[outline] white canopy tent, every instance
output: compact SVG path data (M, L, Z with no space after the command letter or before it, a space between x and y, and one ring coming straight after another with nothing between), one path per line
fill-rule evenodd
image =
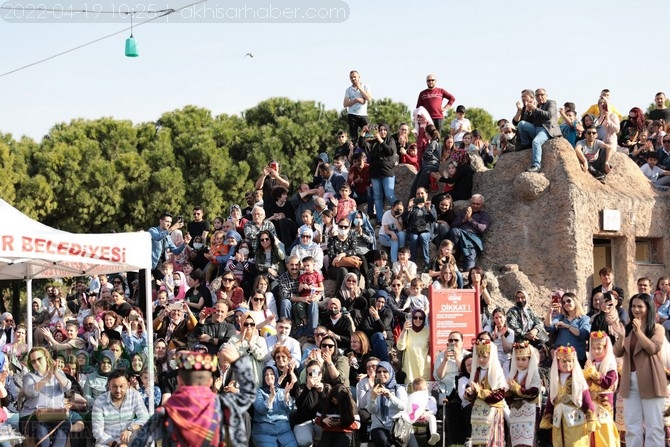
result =
M30 218L0 198L0 215L4 217L0 223L0 279L4 280L19 279L26 280L28 301L27 309L28 337L28 345L32 347L32 279L78 276L123 272L145 269L146 281L146 296L151 297L150 271L152 267L151 250L151 235L147 232L142 232L107 234L76 234L54 229ZM146 324L147 338L149 342L149 368L153 367L153 324ZM145 313L149 319L152 314L152 300L147 298ZM150 410L153 414L153 396L150 397Z

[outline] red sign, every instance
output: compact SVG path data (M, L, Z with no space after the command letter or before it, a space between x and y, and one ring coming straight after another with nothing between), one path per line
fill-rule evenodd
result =
M458 331L463 334L464 348L470 350L471 342L481 330L481 320L479 306L479 300L475 298L475 289L434 289L431 285L429 289L430 313L430 336L431 358L435 359L438 353L445 350L447 346L448 335L453 331Z

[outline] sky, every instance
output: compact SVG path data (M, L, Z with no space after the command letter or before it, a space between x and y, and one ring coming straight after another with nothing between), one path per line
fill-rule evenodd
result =
M597 101L601 89L610 88L612 104L625 115L634 105L646 109L657 91L669 91L670 58L663 52L670 4L667 0L650 0L638 3L620 0L564 1L560 3L534 0L408 1L334 0L210 0L133 29L140 56L134 59L123 56L129 17L121 13L133 9L135 25L151 16L151 11L168 7L178 9L198 0L94 1L49 0L53 13L0 8L0 131L18 139L24 134L38 141L57 123L104 117L131 120L136 123L157 120L162 114L191 104L211 110L213 114L238 114L271 97L319 101L328 109L341 109L350 69L357 69L375 98L389 98L413 107L429 73L435 73L438 85L456 96L456 104L486 109L495 118L512 118L521 89L543 87L559 105L568 100L576 103L578 114ZM118 35L11 74L5 73L121 30ZM306 20L303 16L314 13L329 15L327 20ZM90 13L67 15L68 10L85 7ZM269 12L282 18L273 20L260 19ZM232 8L245 7L246 20L238 10ZM8 1L0 4L20 6L20 2ZM102 9L116 14L94 14ZM333 9L308 10L313 7Z

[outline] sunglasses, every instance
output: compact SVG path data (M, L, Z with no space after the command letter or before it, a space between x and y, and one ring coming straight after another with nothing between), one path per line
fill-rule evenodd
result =
M244 327L255 327L255 323L244 323Z
M228 282L234 281L234 278L223 278L223 281Z
M562 302L564 304L569 304L573 303L573 300L571 299L567 299Z
M392 284L392 287L400 287L403 285L401 284Z
M4 321L7 323L13 323L14 320L12 319L5 319Z
M585 133L588 134L592 134L594 135L598 133L594 131L589 131Z
M339 229L347 229L350 227L346 225L339 225L339 227L338 225Z
M271 240L268 238L261 238L260 241L262 242L266 242Z
M411 319L416 320L418 320L423 321L424 319L423 317L419 316L415 316Z
M262 302L266 299L264 298L254 298L253 301L256 302Z
M461 341L460 339L448 339L448 342L457 343Z
M333 344L321 344L321 348L325 348L332 349L336 346Z

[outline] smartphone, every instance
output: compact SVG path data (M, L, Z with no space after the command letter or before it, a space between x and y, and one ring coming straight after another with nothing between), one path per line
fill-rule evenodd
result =
M406 313L405 315L405 319L406 323L407 321L411 321L412 320L412 316L411 313Z
M447 346L447 351L453 353L454 351L454 344L453 342L449 342Z
M278 171L278 163L274 162L271 162L269 165L270 168L276 171L277 169Z
M421 204L425 203L425 199L423 197L419 197L414 199L414 205Z
M177 217L177 221L178 223L183 222L183 217L184 216L180 215L178 216Z
M203 308L202 312L207 316L211 315L217 311L212 307L206 307L204 308Z
M370 307L376 307L376 298L372 297L374 298L370 298L369 303Z
M137 321L139 319L139 315L135 314L130 314L128 318L129 318L129 321Z
M380 270L381 273L387 273L389 271L389 267L387 266L383 266L385 267L381 267Z
M561 297L559 295L555 294L553 295L552 296L552 305L555 304L560 304L561 302Z
M377 386L381 386L382 384L381 378L376 377L374 382L374 386L377 387Z

